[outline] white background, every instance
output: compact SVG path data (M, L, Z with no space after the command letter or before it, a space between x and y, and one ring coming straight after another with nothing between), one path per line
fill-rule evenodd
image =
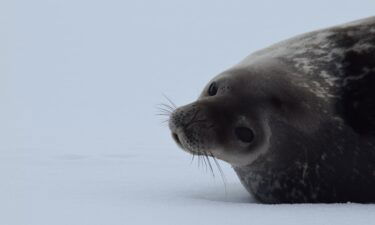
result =
M375 224L375 206L355 204L311 205L264 205L255 203L242 187L234 173L228 165L221 163L226 179L225 187L217 169L215 179L202 167L197 169L197 160L190 165L191 157L176 147L162 118L157 116L157 104L164 102L163 93L180 105L194 101L207 81L254 51L297 34L373 15L375 11L375 1L324 1L207 1L193 0L185 1L47 0L3 0L0 4L0 225L21 225L170 224Z

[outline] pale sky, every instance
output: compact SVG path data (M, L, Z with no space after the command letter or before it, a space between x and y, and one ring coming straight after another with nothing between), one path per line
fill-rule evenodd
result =
M198 0L180 1L124 1L108 0L104 1L66 0L11 0L1 3L0 24L0 62L1 68L0 99L2 107L0 114L0 148L5 152L24 150L31 151L86 152L121 151L142 146L151 149L155 146L174 146L167 127L160 122L164 119L156 116L156 105L164 101L163 92L179 105L193 101L207 82L218 73L236 63L252 52L297 34L374 15L375 1L322 1L202 1Z

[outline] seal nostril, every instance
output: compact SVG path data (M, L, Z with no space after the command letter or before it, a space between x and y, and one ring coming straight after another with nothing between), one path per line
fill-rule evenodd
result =
M172 133L172 136L174 140L175 140L178 145L181 145L181 142L177 134L176 133Z
M250 143L252 142L254 138L254 134L252 130L248 128L244 127L236 127L234 131L237 138L241 141L246 143Z

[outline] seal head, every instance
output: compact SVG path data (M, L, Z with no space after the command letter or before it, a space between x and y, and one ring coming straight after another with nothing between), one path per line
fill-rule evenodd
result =
M180 107L173 112L169 121L169 126L172 132L172 136L182 149L193 154L207 154L223 160L234 166L244 166L250 164L269 149L272 132L269 122L275 117L281 122L293 124L296 128L300 127L304 129L303 118L311 114L309 98L309 93L301 94L305 92L301 87L300 95L295 95L293 84L282 76L287 71L277 70L278 77L266 75L264 70L272 71L271 67L278 68L269 61L265 64L258 63L255 69L251 67L247 68L236 68L225 71L209 82L196 102ZM309 116L313 119L314 115Z

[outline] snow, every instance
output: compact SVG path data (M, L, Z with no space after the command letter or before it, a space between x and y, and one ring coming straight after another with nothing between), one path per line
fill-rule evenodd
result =
M271 1L254 2L246 1L152 1L17 0L0 2L0 122L0 225L67 225L210 224L375 224L375 204L333 204L267 205L256 203L242 186L229 164L221 163L226 179L225 185L217 168L214 177L195 159L191 165L191 156L176 147L162 118L157 116L156 104L167 101L163 98L163 92L179 105L193 101L207 82L215 75L233 65L250 53L296 34L373 15L374 1L358 3L354 1L344 4L339 0L327 2Z
M197 161L190 164L190 159L184 152L173 149L151 149L136 149L115 154L53 154L24 152L1 157L1 176L3 181L0 194L1 203L0 208L1 215L0 223L9 225L74 224L80 225L123 224L269 224L374 224L375 218L375 206L371 204L323 204L267 205L256 203L243 188L229 166L222 165L225 172L227 193L220 177L213 178L203 167L197 169Z

